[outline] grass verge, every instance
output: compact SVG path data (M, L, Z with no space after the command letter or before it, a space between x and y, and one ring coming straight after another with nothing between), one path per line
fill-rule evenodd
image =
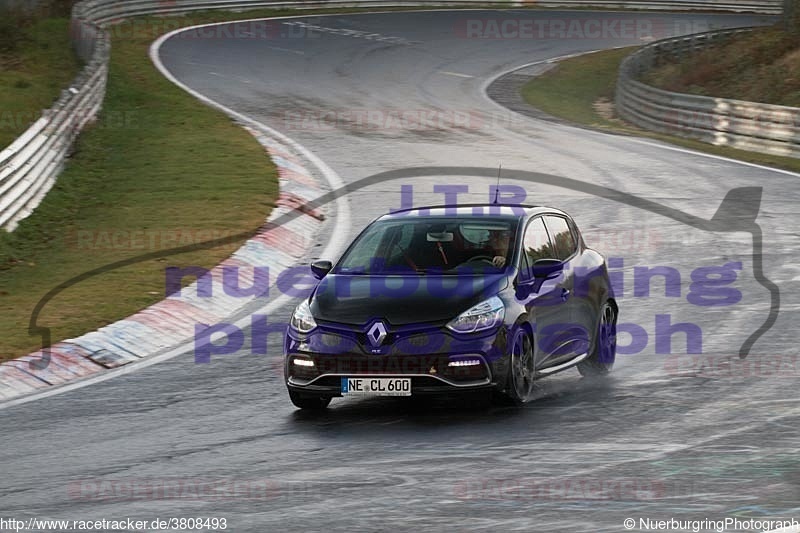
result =
M707 48L683 58L670 60L647 72L642 81L651 85L671 91L797 107L800 103L800 33L790 33L776 27L768 27L735 36L724 42Z
M270 210L278 192L276 171L262 147L250 135L219 112L206 107L162 77L147 57L152 35L137 35L118 27L113 42L107 93L100 121L81 135L72 159L40 207L13 232L0 235L0 359L10 359L38 348L39 339L27 336L29 315L40 298L58 283L108 263L149 252L247 231L254 233ZM47 305L38 323L53 327L53 340L76 336L124 317L163 298L165 266L214 266L241 245L242 240L228 245L140 263L91 278L63 292Z
M0 11L0 32L4 37L0 39L0 150L6 147L41 116L41 112L52 104L78 73L80 63L70 47L69 30L69 20L65 18L54 18L39 20L25 20L8 12Z
M635 48L624 48L597 52L563 60L554 68L531 80L522 87L522 96L527 103L549 114L580 125L616 132L652 138L695 150L749 162L800 172L800 160L777 156L716 146L698 141L645 131L615 118L612 112L612 106L619 64Z

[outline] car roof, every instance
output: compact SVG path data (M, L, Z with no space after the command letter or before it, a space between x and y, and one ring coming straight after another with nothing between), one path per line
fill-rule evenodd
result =
M566 215L563 211L553 208L522 204L515 204L472 203L468 204L459 204L424 206L395 210L379 218L381 220L407 216L448 217L462 217L467 218L471 217L490 216L516 219L525 218L545 212Z

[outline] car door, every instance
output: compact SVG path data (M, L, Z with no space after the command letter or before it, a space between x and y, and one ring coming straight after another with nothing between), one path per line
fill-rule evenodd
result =
M606 273L604 259L596 252L586 249L579 230L572 219L567 219L578 246L578 254L569 262L574 276L573 291L571 296L573 300L571 309L573 320L580 328L578 334L579 338L576 347L576 353L587 353L591 348L591 344L596 334L599 318L600 303L607 297Z
M567 337L562 327L570 322L570 315L564 297L570 290L571 279L568 273L561 271L548 278L534 276L534 263L541 259L557 259L555 249L541 216L537 216L530 220L525 229L522 241L523 249L520 255L520 272L517 282L516 297L525 308L535 331L534 354L536 369L548 366L564 355L564 350L570 350L571 339Z
M579 320L581 312L579 299L575 296L575 266L577 262L579 250L577 237L574 233L566 217L561 215L546 214L543 218L557 258L564 263L561 299L563 308L563 316L567 317L562 324L563 328L561 333L565 342L553 359L554 363L566 361L582 352L584 343L580 342L585 334L583 326Z

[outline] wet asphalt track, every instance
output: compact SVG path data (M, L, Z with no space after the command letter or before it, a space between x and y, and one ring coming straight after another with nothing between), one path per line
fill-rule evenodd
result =
M485 80L512 67L570 53L640 42L637 38L465 39L457 31L465 18L642 19L682 24L749 25L753 18L739 16L490 11L344 15L311 18L318 25L402 38L408 43L321 32L312 36L280 31L267 38L173 38L162 48L163 63L182 81L207 96L278 129L308 147L349 183L380 171L416 166L481 166L540 171L611 187L708 219L731 188L756 185L765 187L758 222L764 232L764 273L782 289L778 323L755 344L746 365L729 359L769 315L769 292L753 279L751 239L747 233L709 234L639 209L567 189L523 183L532 202L558 206L573 214L590 244L625 262L621 322L638 324L649 333L639 353L621 356L610 379L592 382L572 370L540 382L536 400L522 409L494 407L465 408L444 402L421 408L395 400L336 400L323 416L297 412L290 404L279 372L277 335L271 340L269 357L242 353L213 357L210 365L197 365L190 354L99 384L2 411L0 507L3 516L81 519L199 516L228 518L228 531L409 531L413 530L622 531L624 518L800 517L800 402L796 391L800 369L793 337L798 319L798 177L667 149L656 143L592 132L508 113L482 96ZM348 194L354 227L336 228L334 216L317 242L324 243L332 231L355 232L372 218L401 204L400 185L414 185L415 203L442 202L434 182L469 185L463 200L486 200L491 179L430 177L383 183ZM743 296L734 306L702 307L688 303L692 270L741 260L744 265L734 286ZM672 322L691 322L702 328L705 372L688 363L683 335L675 334L670 355L657 353L653 335L656 314L670 314ZM347 117L362 111L438 110L444 118L434 127L409 129L359 124ZM663 284L655 280L650 297L634 296L633 266L669 266L681 272L680 296L665 297ZM123 492L128 482L146 486L183 483L184 499ZM241 483L234 492L191 494L203 482ZM453 109L472 117L468 127L447 122ZM334 110L340 118L314 125L321 112ZM269 319L286 321L289 307Z

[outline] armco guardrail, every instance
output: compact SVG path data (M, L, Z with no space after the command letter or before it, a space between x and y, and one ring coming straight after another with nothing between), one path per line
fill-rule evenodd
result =
M0 228L12 231L19 221L29 215L52 186L77 135L87 123L95 117L104 99L110 45L108 37L103 31L97 31L91 41L85 42L81 57L88 63L69 89L65 90L54 105L22 135L0 153Z
M219 9L250 9L260 7L307 9L325 7L381 7L487 5L510 7L526 5L525 2L494 2L482 0L407 1L399 0L304 0L282 1L254 0L85 0L76 4L73 12L72 31L74 48L81 58L88 63L80 75L50 110L11 145L0 153L0 228L12 231L19 221L29 215L52 186L68 155L70 147L85 124L95 117L103 101L110 51L110 38L102 26L133 16L151 14L177 14L196 10ZM545 7L578 6L659 10L689 10L694 9L779 14L782 9L782 0L554 0L539 2L535 5ZM654 126L663 123L657 116L660 112L670 112L654 107L661 104L650 99L649 115L642 112L648 101L644 95L654 95L653 89L626 80L622 101L640 123L651 122Z
M671 92L650 86L637 80L643 72L654 67L664 58L679 56L701 49L752 29L742 29L714 31L683 37L665 39L647 45L625 59L620 67L616 93L616 111L623 119L646 129L696 139L713 144L783 156L800 157L800 109L783 106Z
M515 7L531 5L526 1L460 0L404 1L400 0L291 0L287 1L265 0L87 0L79 5L82 12L87 19L101 23L137 15L178 13L204 9L248 9L258 7L291 8L378 7L445 6L469 5ZM753 12L767 14L781 14L783 0L568 0L545 0L536 2L536 6L549 7L571 6L665 10L689 10L694 9L728 11Z

